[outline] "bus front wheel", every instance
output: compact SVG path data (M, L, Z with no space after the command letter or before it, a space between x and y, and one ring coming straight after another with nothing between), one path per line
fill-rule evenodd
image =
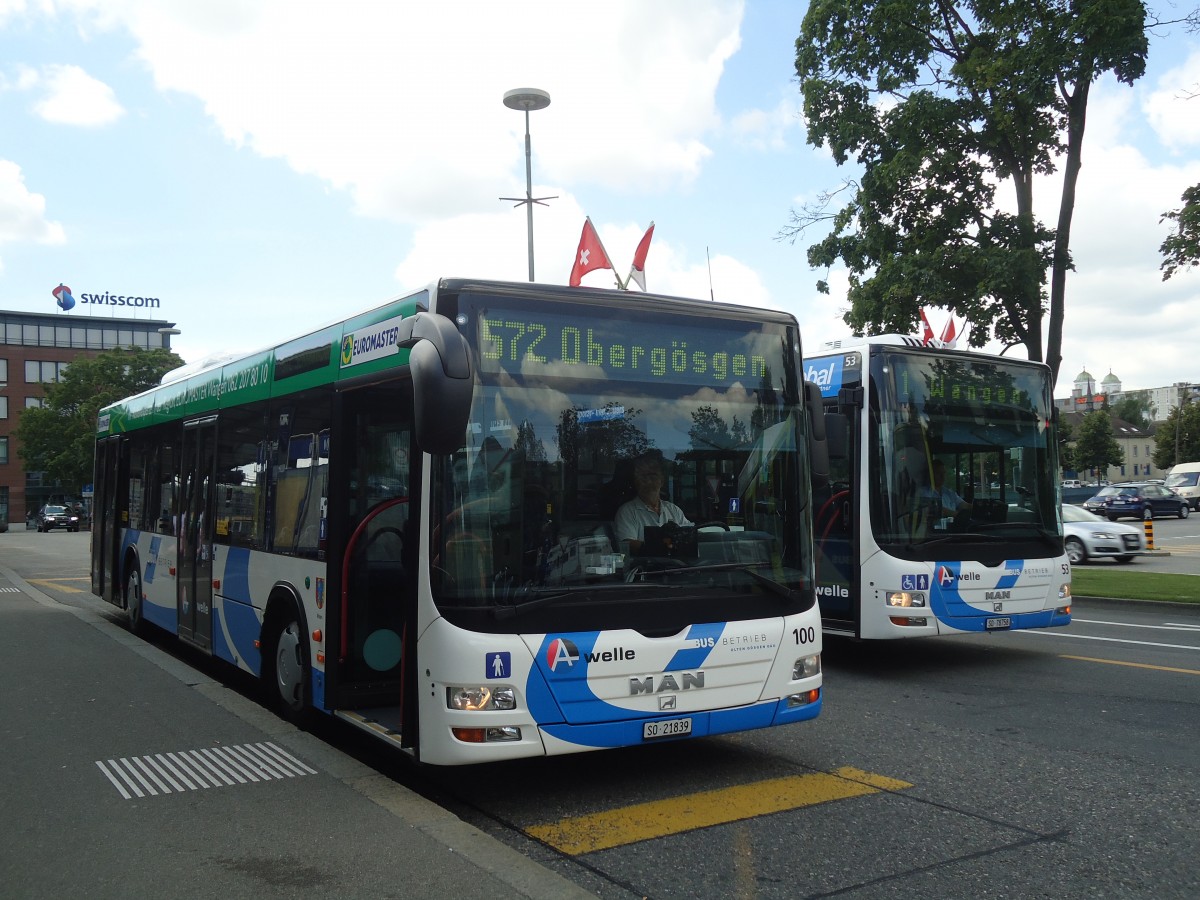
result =
M263 673L268 700L280 710L285 717L294 722L299 722L305 714L309 706L309 687L311 679L311 668L308 657L308 648L298 616L293 612L274 619L273 626L268 633L267 651Z

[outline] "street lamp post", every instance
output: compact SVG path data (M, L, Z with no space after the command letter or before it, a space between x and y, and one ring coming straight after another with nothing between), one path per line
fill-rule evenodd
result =
M547 92L534 88L519 88L505 92L503 99L504 105L511 109L525 111L525 151L527 186L526 196L522 198L503 197L499 199L515 201L517 206L524 204L527 208L528 262L529 282L535 281L534 266L533 213L532 207L535 203L547 205L542 201L555 198L554 196L538 198L532 197L531 160L531 145L529 129L529 112L544 109L550 105L550 96Z

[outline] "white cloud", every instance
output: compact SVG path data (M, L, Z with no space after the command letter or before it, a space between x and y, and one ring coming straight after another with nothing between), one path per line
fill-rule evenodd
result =
M350 192L360 213L409 222L473 212L513 191L512 174L523 168L524 116L501 105L502 94L512 87L535 86L550 91L552 106L529 116L535 169L542 180L636 191L660 191L693 181L710 152L702 135L720 126L714 96L725 62L739 47L740 2L606 3L600 16L593 8L554 2L407 5L358 2L297 4L294 0L268 0L255 6L129 0L90 7L99 25L128 27L139 43L138 52L160 88L195 95L228 139Z
M764 150L779 150L786 149L805 140L803 129L804 125L798 93L794 95L781 98L774 108L769 110L757 109L745 110L734 117L730 125L731 130L739 142L746 146Z
M1154 91L1149 94L1144 104L1146 118L1157 134L1160 141L1169 148L1177 152L1184 152L1200 143L1200 92L1200 49L1189 55L1183 64L1167 72L1159 81Z
M45 196L30 192L24 182L21 168L13 162L0 159L0 243L27 242L46 244L60 244L65 242L65 234L61 225L45 218Z
M88 127L107 125L119 119L125 112L109 86L87 74L83 69L73 65L51 65L46 67L40 82L45 88L45 95L35 103L34 110L37 115L50 122ZM33 88L33 84L26 80L26 87Z

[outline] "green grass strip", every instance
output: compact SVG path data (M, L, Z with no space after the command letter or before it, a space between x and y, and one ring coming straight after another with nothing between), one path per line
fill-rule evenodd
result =
M1118 569L1114 567L1074 567L1072 574L1072 592L1074 596L1183 602L1200 604L1200 575L1153 573L1138 570L1136 561Z

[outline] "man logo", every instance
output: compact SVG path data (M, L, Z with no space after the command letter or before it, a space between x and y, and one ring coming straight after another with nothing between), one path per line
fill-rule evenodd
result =
M555 671L558 665L562 663L571 668L579 658L579 652L575 644L567 639L555 638L550 644L547 651L546 662L551 671Z
M659 697L659 705L660 711L672 711L677 709L677 695L666 695Z

